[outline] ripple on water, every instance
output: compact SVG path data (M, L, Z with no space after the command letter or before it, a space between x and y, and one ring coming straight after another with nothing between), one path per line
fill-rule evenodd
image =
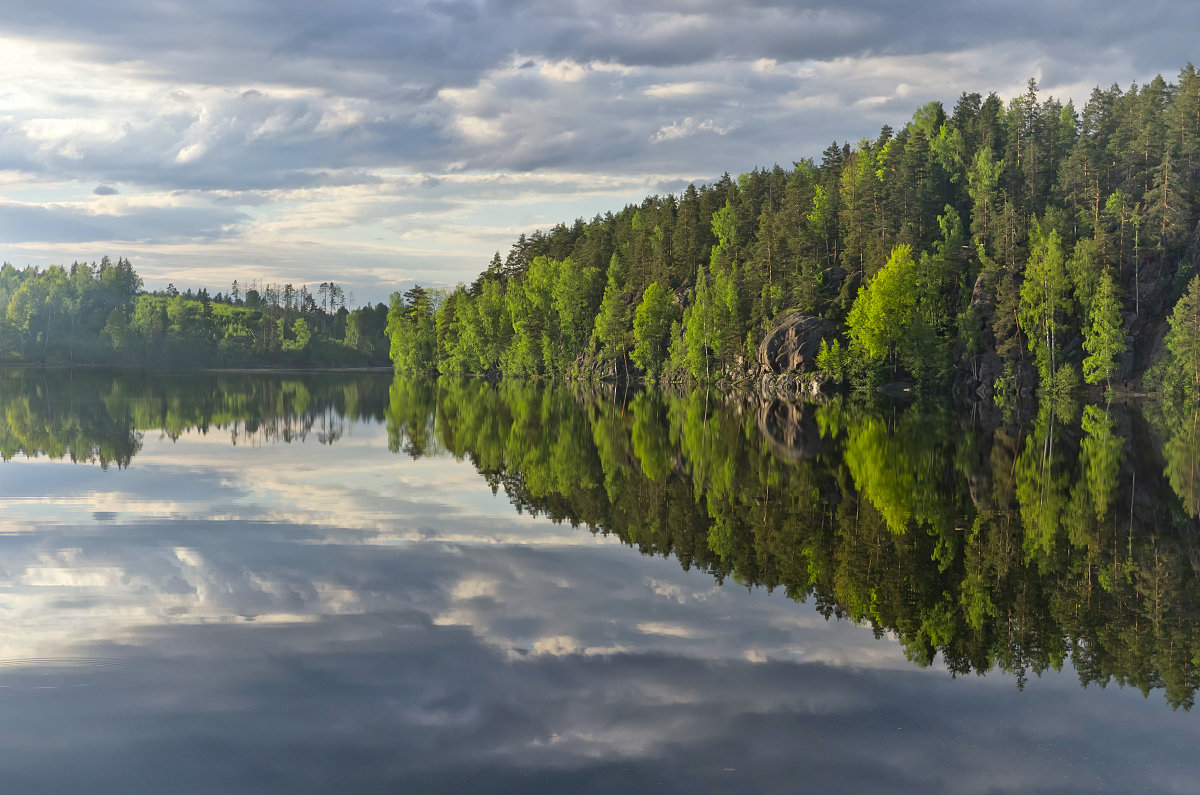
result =
M17 658L0 660L0 696L93 688L109 689L131 687L138 682L138 669L125 660L106 658Z

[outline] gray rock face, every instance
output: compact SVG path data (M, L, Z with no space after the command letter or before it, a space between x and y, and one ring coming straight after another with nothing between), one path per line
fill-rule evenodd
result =
M640 378L641 372L632 364L627 355L623 355L615 360L605 360L598 357L594 352L588 351L577 356L575 360L575 370L581 380L590 381L605 381L622 383Z
M798 312L791 312L779 318L760 343L757 356L761 371L778 374L787 373L801 373L814 370L821 341L832 334L832 327L828 321Z
M992 289L986 272L979 274L973 287L969 305L974 308L979 325L979 329L990 328L993 319L994 305L991 295Z

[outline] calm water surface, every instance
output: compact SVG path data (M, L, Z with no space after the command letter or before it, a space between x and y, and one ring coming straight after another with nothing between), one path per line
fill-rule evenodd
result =
M0 778L5 792L385 792L1200 791L1200 731L1193 707L1200 657L1200 546L1196 419L1187 413L1074 406L1011 422L934 410L726 403L712 395L628 397L510 384L406 381L367 375L162 377L6 372L0 384Z

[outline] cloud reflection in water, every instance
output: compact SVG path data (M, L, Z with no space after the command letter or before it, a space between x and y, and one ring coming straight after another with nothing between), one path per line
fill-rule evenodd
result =
M0 771L11 791L575 791L812 791L1185 790L1197 781L1195 718L1133 691L1081 689L1070 673L1043 675L1019 694L1006 676L951 678L941 669L914 669L895 643L772 594L716 584L704 571L683 572L675 560L637 555L611 538L513 512L503 493L494 496L470 464L443 457L414 460L388 453L383 427L363 422L334 447L302 444L231 447L217 437L188 432L176 441L151 435L126 471L17 459L4 465L0 657L119 659L136 670L136 688L94 677L89 687L0 691Z

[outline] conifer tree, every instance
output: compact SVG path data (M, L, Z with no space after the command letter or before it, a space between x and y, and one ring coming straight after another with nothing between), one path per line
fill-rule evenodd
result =
M684 325L684 337L687 353L688 369L693 378L707 380L711 374L710 350L715 346L713 339L713 315L712 296L707 282L705 266L701 265L698 269L695 292L692 304L686 313Z
M1126 349L1124 333L1121 318L1121 309L1116 286L1110 273L1106 271L1101 274L1096 292L1092 300L1089 322L1084 325L1084 348L1090 355L1083 360L1083 372L1085 381L1090 384L1096 384L1103 380L1111 385L1111 377L1116 367L1116 360Z
M594 328L594 336L600 349L600 355L603 360L611 362L623 355L628 348L629 310L621 290L623 270L615 252L610 261L607 276L607 282Z
M1182 377L1187 391L1193 398L1200 397L1200 276L1195 276L1191 281L1185 294L1177 303L1169 319L1170 329L1166 338L1167 347L1174 360L1175 367Z

